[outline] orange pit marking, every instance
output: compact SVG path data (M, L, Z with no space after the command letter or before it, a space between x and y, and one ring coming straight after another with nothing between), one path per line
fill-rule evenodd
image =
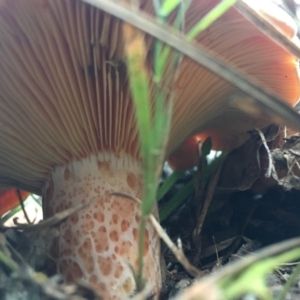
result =
M119 236L117 232L117 230L116 232L115 230L111 232L110 235L109 235L112 242L117 242L119 240Z
M112 221L115 225L116 224L118 223L118 219L119 219L118 215L114 214L112 216Z
M105 258L103 257L98 257L97 263L98 263L99 268L104 276L106 276L110 274L112 270L112 262L110 257Z
M120 278L123 272L123 268L124 269L122 265L119 263L118 264L114 273L114 276L116 279Z
M93 215L93 217L97 222L102 223L103 223L105 219L105 215L101 212L100 211L96 211Z
M135 227L132 231L135 242L136 241L138 240L138 229L136 228Z
M127 231L130 226L130 223L126 220L122 220L121 224L121 228L122 232L123 232Z
M127 175L127 183L129 187L133 190L136 190L137 184L137 178L132 172L128 172Z

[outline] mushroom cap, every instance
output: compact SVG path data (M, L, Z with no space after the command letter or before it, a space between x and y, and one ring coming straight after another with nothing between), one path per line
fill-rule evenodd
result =
M193 135L184 141L168 158L168 163L170 167L174 170L183 170L193 168L198 162L198 160L201 154L200 155L199 148L199 143L203 142L203 140L197 135Z
M279 30L286 36L291 39L296 35L297 31L297 26L295 22L289 14L281 8L269 0L262 1L258 0L243 0L244 4L245 3L259 14L265 19Z
M268 91L279 96L289 104L294 106L299 100L299 77L297 60L289 53L266 36L233 7L222 16L207 29L197 37L197 41L206 49L248 78L262 86ZM237 147L243 143L247 137L247 131L255 127L261 127L269 124L270 120L251 117L228 105L228 101L235 95L243 102L243 95L233 86L229 84L218 76L198 66L192 60L186 59L182 62L181 75L176 85L177 89L171 138L170 145L175 145L174 139L185 136L183 132L189 127L189 136L201 132L205 135L214 135L213 143L218 144L218 148L225 149L231 149ZM211 9L211 5L215 4L219 1L200 1L196 3L201 7L201 16L194 16L193 12L188 16L191 23L194 18L203 16ZM278 7L267 1L270 14L275 6L277 11ZM176 128L181 126L181 120L185 120L187 124L180 129ZM284 13L282 19L289 19L286 23L292 20ZM178 99L186 99L183 107ZM175 135L175 131L183 133ZM197 8L193 7L196 15ZM184 141L180 140L177 145ZM172 148L171 153L176 149Z
M115 18L93 7L78 0L53 1L41 0L29 0L25 2L21 0L0 0L0 186L11 186L39 193L55 167L85 158L91 154L113 151L115 155L124 152L140 160L138 133L124 58L121 22ZM196 38L197 42L246 76L282 98L293 105L299 98L299 85L296 59L266 36L240 14L235 8L232 8ZM221 128L223 133L228 137L227 142L237 145L244 141L247 131L261 122L254 118L247 117L228 105L228 100L237 89L215 74L205 69L188 58L183 58L178 79L169 89L175 90L174 110L170 140L167 149L167 155L174 151L185 138L200 131L217 131ZM220 1L215 0L206 1L193 0L186 16L186 30L190 29L202 17ZM141 1L142 10L153 13L152 1ZM147 36L147 43L152 44L152 38ZM149 46L149 58L151 61L151 46Z
M236 68L243 74L264 87L272 93L276 94L293 107L299 100L299 77L297 61L294 57L274 43L268 38L260 33L258 29L248 24L240 23L242 15L233 8L223 16L202 34L198 40L204 47L208 48L220 58ZM209 113L205 115L206 124L201 128L202 123L200 118L196 121L199 127L197 133L183 141L175 151L172 150L168 162L174 170L181 170L193 167L198 158L198 144L211 136L213 149L229 151L241 145L249 136L247 131L256 127L263 127L272 121L266 117L251 117L228 106L219 107L220 112L217 116L216 101L217 97L213 94L217 89L218 83L209 79L211 83L200 85L196 83L191 87L191 81L195 81L199 78L207 78L205 74L199 74L187 66L187 68L192 75L188 77L181 77L189 84L191 89L185 91L194 95L195 89L199 88L196 92L201 99L206 99L207 104L203 106L205 100L201 101L203 111L211 108L206 106L211 105L210 100L214 101L214 111L215 115L209 123ZM295 36L297 29L295 22L285 11L270 1L243 0L274 26L291 39L298 40ZM224 90L223 99L219 100L226 103L226 98L236 97L243 102L243 93L235 92L233 86L227 95L224 84ZM221 35L221 29L222 18L226 28L232 35ZM238 23L245 25L244 34L237 34ZM198 108L193 105L194 112L188 112L189 118L197 118L196 113ZM184 95L185 99L190 99L189 96ZM232 43L226 44L228 39ZM214 41L219 42L213 46ZM199 91L204 88L204 92ZM231 45L232 50L228 49Z
M20 205L20 201L18 193L16 190L12 189L6 190L8 189L0 189L0 217L12 209ZM29 196L29 193L25 191L20 191L20 195L23 201L24 200Z

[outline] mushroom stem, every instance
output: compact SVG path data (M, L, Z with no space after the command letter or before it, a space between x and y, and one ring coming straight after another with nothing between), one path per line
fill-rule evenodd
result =
M52 174L52 178L43 189L43 193L45 208L45 217L49 217L58 212L74 206L78 206L93 198L98 197L97 201L73 215L65 222L60 225L59 236L54 239L50 252L51 256L56 260L58 270L64 277L67 282L73 282L81 279L93 285L105 299L125 299L136 290L135 282L131 267L137 271L138 248L137 244L139 223L139 204L130 200L115 196L109 196L113 192L122 192L140 198L142 189L142 169L139 161L123 153L117 157L112 154L102 153L63 166L57 167ZM146 230L144 255L145 277L152 290L158 292L161 284L159 259L160 251L159 237L151 223L147 221Z

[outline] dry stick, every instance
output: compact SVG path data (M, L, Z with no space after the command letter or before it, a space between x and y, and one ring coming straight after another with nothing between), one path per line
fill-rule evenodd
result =
M288 165L287 175L284 179L281 185L284 186L286 183L288 179L288 177L290 174L291 172L293 176L294 174L292 170L295 164L297 163L296 159L295 157L293 162L289 167ZM297 166L299 167L298 163Z
M291 173L294 177L295 176L293 170L292 170L295 164L297 166L300 171L300 166L299 162L298 162L296 157L295 157L291 165L289 167L287 164L288 169L287 171L287 175L284 179L282 182L282 180L278 180L279 183L284 187L288 179L288 177ZM295 153L291 150L289 151L295 156L299 156L299 155Z
M282 182L281 184L283 187L288 179L288 177L290 174L294 175L294 173L292 169L293 169L294 165L296 165L300 171L300 166L298 162L296 157L295 157L291 165L289 167L288 165L288 161L287 164L288 169L287 171L287 175ZM298 155L291 150L289 151L295 156L300 156ZM278 181L279 183L279 180Z
M216 262L215 267L220 267L221 265L221 261L219 257L218 249L216 243L215 238L216 237L212 236L214 244L216 254L217 260L217 264Z
M266 92L265 89L248 79L234 69L218 59L208 54L206 50L200 45L195 46L193 41L187 41L185 35L179 32L170 26L166 25L162 26L156 22L154 18L143 12L130 9L128 5L122 5L110 0L82 0L124 21L129 23L172 47L193 60L207 69L217 74L243 91L257 101L261 108L277 117L278 120L296 129L300 130L300 119L299 114L277 96ZM300 57L300 49L294 45L294 50L298 52L297 58ZM280 34L277 28L273 27L270 30Z
M172 241L168 235L161 226L154 216L152 214L148 216L159 235L161 239L165 242L176 258L182 265L189 274L194 277L199 276L204 274L204 272L199 270L191 264L190 263L184 254L181 247L177 247ZM180 243L180 241L177 242Z
M193 234L196 246L200 245L199 244L200 236L204 221L214 193L220 174L222 167L222 163L220 163L220 164L212 176L209 182L208 188L203 207L196 226L193 232Z
M21 193L19 189L16 190L18 197L18 199L24 215L26 220L28 224L33 224L34 222L35 221L31 222L25 208Z
M295 164L297 165L298 169L299 171L300 169L300 165L298 161L296 159Z
M260 129L256 128L255 129L258 133L266 150L268 157L269 163L267 171L265 174L265 177L270 178L272 174L272 171L276 172L274 165L272 162L272 155L268 146L265 138L263 133Z
M190 263L184 254L181 247L177 247L172 241L168 235L158 222L153 214L151 214L147 217L149 218L160 237L166 244L172 252L178 261L178 262L182 264L182 265L189 274L194 277L199 276L205 274L192 265ZM116 192L109 195L113 196L117 196L132 200L140 204L141 204L141 201L137 198L133 196L129 195L125 193L120 193Z

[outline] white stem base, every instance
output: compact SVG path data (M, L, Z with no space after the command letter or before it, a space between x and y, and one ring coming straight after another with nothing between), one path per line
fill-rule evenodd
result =
M73 215L60 226L60 235L52 242L51 254L56 261L59 273L63 274L66 282L74 282L82 279L95 287L105 299L125 299L135 291L135 281L129 263L136 271L138 250L137 244L139 223L139 205L133 201L121 197L109 196L113 192L122 192L140 198L142 190L142 176L140 164L125 154L114 157L110 155L99 154L70 164L66 166L56 168L52 175L52 179L44 189L45 218L71 207L78 206L95 197L99 198L99 200ZM144 259L145 267L145 277L155 293L159 291L161 281L159 260L160 254L160 245L159 238L152 225L148 222L146 228Z

